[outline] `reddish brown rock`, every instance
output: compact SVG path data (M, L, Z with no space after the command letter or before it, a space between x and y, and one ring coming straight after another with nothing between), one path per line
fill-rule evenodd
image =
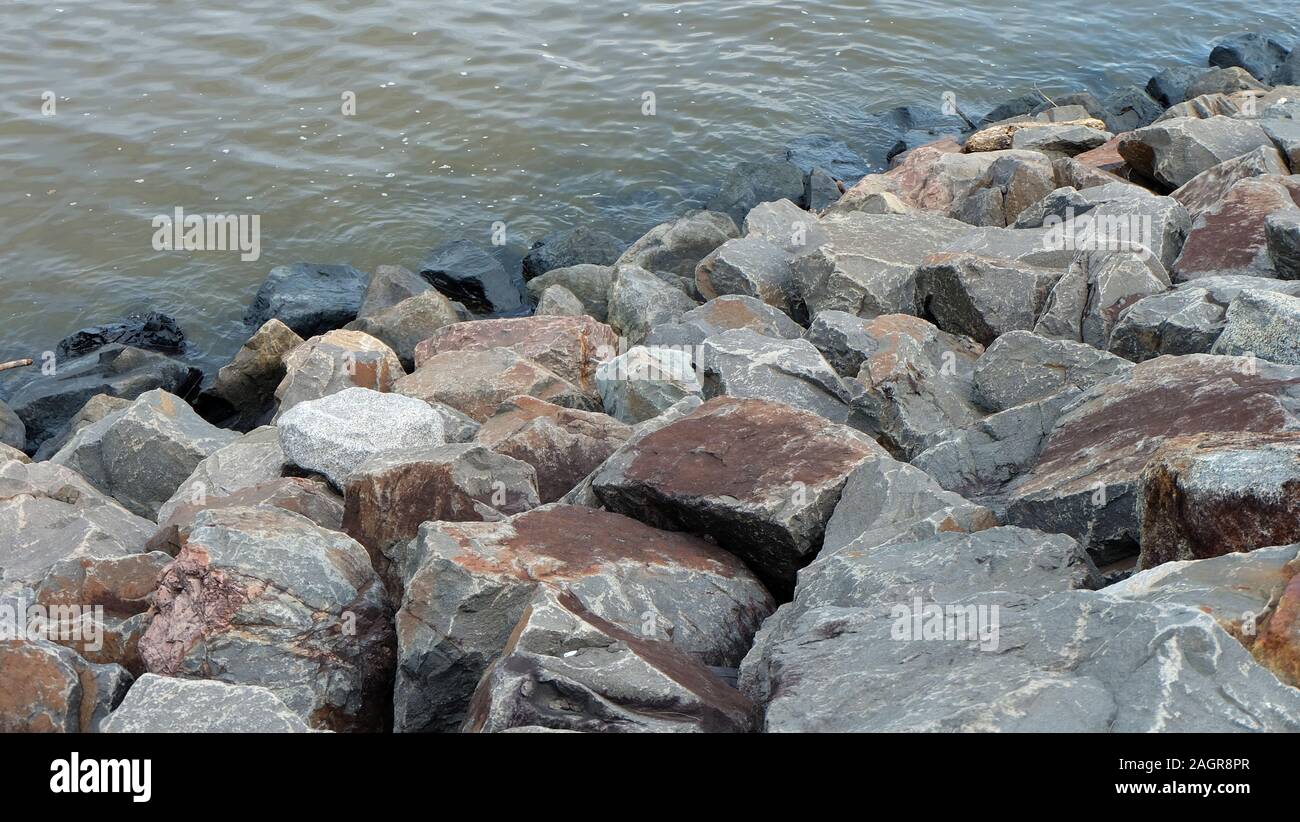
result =
M1285 175L1289 173L1284 159L1274 146L1262 146L1248 153L1226 161L1204 171L1169 195L1182 202L1193 219L1219 204L1238 181L1263 175Z
M1152 456L1141 473L1138 504L1141 527L1141 568L1150 568L1168 561L1200 559L1300 541L1300 432L1264 433L1232 433L1202 434L1168 440Z
M1195 221L1179 256L1173 265L1174 279L1179 282L1210 276L1237 275L1276 277L1272 259L1269 253L1265 225L1268 215L1277 211L1296 209L1300 201L1300 184L1275 175L1266 175L1238 180L1217 204L1202 213Z
M747 562L779 596L789 594L798 569L810 561L820 549L826 526L852 469L883 449L859 432L790 406L760 400L719 397L645 438L602 467L593 479L593 489L605 506L660 527L706 535Z
M299 403L324 397L352 387L362 387L381 392L391 391L394 382L405 375L399 357L388 345L366 333L354 330L333 330L323 335L311 338L285 356L284 362L287 373L274 392L279 404L277 418Z
M595 371L600 362L613 356L617 351L618 339L612 328L588 316L535 316L531 317L470 321L444 327L416 347L415 362L417 369L437 355L460 351L480 352L498 348L507 348L535 362L586 392L595 394Z
M1277 597L1271 611L1259 627L1254 641L1250 646L1252 653L1259 662L1272 671L1282 681L1300 689L1300 558L1291 561L1282 574L1289 576Z
M427 357L414 373L398 381L392 389L397 393L447 405L481 423L493 414L502 402L519 395L533 396L565 407L599 411L599 399L532 360L528 359L509 348L492 348L487 350L448 351Z
M567 409L529 396L519 396L507 401L479 429L476 440L496 452L528 463L536 470L538 494L542 503L556 502L608 458L631 434L631 427L605 414Z
M99 723L124 697L131 678L120 666L91 664L69 649L45 640L0 640L0 733L75 733L96 731Z
M1075 155L1073 159L1085 166L1115 175L1123 179L1129 179L1132 173L1124 159L1120 154L1118 148L1120 141L1128 136L1131 132L1124 132L1113 136L1104 144L1096 148Z

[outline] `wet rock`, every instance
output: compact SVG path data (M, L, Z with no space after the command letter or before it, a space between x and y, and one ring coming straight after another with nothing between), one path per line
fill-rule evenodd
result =
M269 689L256 685L232 685L217 681L191 680L145 674L134 682L121 703L102 723L100 730L107 733L304 733L309 730L302 718L291 710Z
M1169 561L1201 559L1300 541L1300 433L1214 433L1171 438L1152 454L1140 476L1137 492L1140 527L1140 568L1151 568Z
M729 240L702 260L695 270L695 286L707 301L722 295L741 295L757 299L787 314L793 314L800 300L791 271L792 255L783 248L768 240L758 236L747 237ZM799 230L799 224L789 229L792 235Z
M869 163L844 142L826 134L810 134L795 138L785 148L785 159L808 176L818 169L824 170L831 178L851 185L871 171Z
M267 687L313 728L340 731L383 730L387 725L395 646L391 606L363 548L345 535L316 526L304 517L279 509L234 508L200 513L181 552L162 575L155 597L154 615L139 647L150 673Z
M967 335L985 346L1009 331L1032 329L1054 286L1061 276L1060 272L1001 260L939 253L927 256L916 270L916 302L918 310L946 332Z
M1160 71L1149 80L1146 86L1147 93L1163 106L1167 108L1188 99L1187 88L1203 72L1201 68L1193 66L1174 66Z
M1253 90L1266 90L1266 86L1244 69L1237 67L1228 68L1212 68L1202 74L1190 84L1187 91L1190 99L1203 95L1218 94L1230 95L1240 91Z
M1262 277L1276 277L1268 247L1265 222L1269 214L1279 211L1300 213L1300 185L1287 183L1285 178L1274 176L1245 178L1235 183L1219 203L1201 214L1195 221L1181 252L1172 269L1176 279L1181 282L1209 276L1243 275Z
M740 236L732 216L714 211L693 211L677 219L656 226L630 246L616 261L615 268L636 267L649 271L665 271L685 277L693 276L700 261L728 240ZM743 219L746 208L737 219ZM781 199L784 195L767 199Z
M1029 402L1047 398L1069 387L1086 389L1106 378L1125 373L1132 368L1132 364L1120 357L1081 343L1045 338L1026 331L1013 331L998 338L976 362L973 385L975 402L988 410L998 412Z
M742 222L750 210L760 203L788 199L797 203L803 199L805 173L788 161L742 162L733 167L724 178L720 190L705 206L709 211L728 214L737 226Z
M1234 356L1253 356L1279 363L1300 366L1300 297L1267 291L1243 290L1232 300L1226 313L1226 324L1210 353Z
M1300 214L1287 209L1269 215L1265 221L1265 237L1269 255L1276 275L1287 280L1300 280Z
M79 472L95 487L116 499L136 515L152 519L203 459L239 437L236 433L216 428L202 419L180 398L161 390L143 393L128 406L79 431L50 461Z
M1184 185L1201 172L1260 147L1273 145L1271 140L1257 125L1228 117L1217 116L1206 119L1176 118L1135 130L1119 143L1119 152L1130 165L1144 175L1172 188Z
M599 401L591 391L584 391L541 365L509 348L492 348L485 350L458 350L439 353L427 358L415 372L400 380L392 387L395 393L419 399L431 404L443 404L479 423L491 416L502 402L519 395L528 395L570 408L599 410Z
M397 380L406 375L397 354L387 345L366 333L354 330L335 330L309 340L286 355L284 361L286 375L274 392L279 404L276 420L302 402L319 399L349 388L359 387L381 392L390 391Z
M746 329L762 335L778 339L799 339L804 329L779 310L755 298L736 294L729 294L711 299L702 305L684 313L679 322L656 327L647 337L646 346L669 346L684 350L690 350L704 342L708 338L734 329Z
M430 283L422 277L401 266L383 265L377 267L374 273L369 280L358 317L363 318L373 316L393 307L406 300L432 290Z
M0 400L0 444L6 445L13 449L21 450L26 445L26 428L22 421L4 402Z
M774 606L770 596L737 558L693 536L657 530L618 514L577 506L548 506L499 523L426 523L418 539L421 564L407 580L403 605L397 616L399 663L395 696L396 731L456 730L464 719L471 694L490 663L507 647L514 630L539 589L570 593L601 618L644 638L667 641L705 665L736 665L755 631Z
M530 280L549 271L579 265L591 265L608 266L613 264L626 248L626 244L609 233L584 226L551 232L534 243L523 259L522 268L525 279Z
M1104 98L1103 103L1107 115L1105 119L1109 131L1116 134L1134 130L1148 125L1162 113L1162 108L1145 91L1141 86L1135 85L1115 90Z
M1208 58L1208 65L1222 68L1237 67L1243 68L1253 76L1267 81L1274 75L1287 57L1288 51L1282 44L1260 33L1249 32L1232 35L1217 40Z
M434 248L420 264L419 274L451 300L462 303L477 316L496 316L518 314L526 310L523 298L523 283L511 276L493 254L468 240L455 240Z
M1286 175L1288 171L1282 156L1273 146L1262 146L1252 151L1219 164L1202 172L1170 195L1183 203L1193 220L1222 202L1237 182L1244 179L1266 175Z
M336 488L344 488L351 472L368 460L391 454L400 454L415 448L440 445L445 441L442 418L423 401L398 394L385 394L362 388L349 388L321 399L301 403L281 417L277 428L286 460L302 469L324 474Z
M1155 450L1169 438L1205 432L1240 431L1264 433L1296 429L1300 398L1300 370L1263 361L1205 355L1167 356L1137 364L1124 378L1105 380L1087 390L1056 422L1033 470L1015 480L1009 490L1008 523L1068 534L1083 542L1099 565L1137 552L1138 529L1136 493L1139 474Z
M561 284L552 284L542 292L537 304L535 314L541 316L580 316L587 313L586 307L580 299Z
M810 211L819 212L836 202L842 194L841 183L834 179L830 173L817 167L807 175L803 200L807 205Z
M417 345L445 326L458 322L459 317L452 303L438 291L430 289L423 293L405 300L391 307L360 318L347 325L347 330L364 333L387 345L399 358L403 368L413 369Z
M95 396L101 394L131 400L150 390L159 389L184 397L190 395L201 379L200 372L164 355L134 348L109 345L86 357L58 363L55 374L41 374L12 392L6 401L27 428L28 451L35 451L49 438L56 434Z
M348 265L321 265L306 262L272 268L244 315L244 322L251 327L260 327L273 318L279 320L304 339L341 327L358 316L368 285L368 275Z
M1115 251L1080 251L1063 276L1055 283L1033 331L1040 336L1085 343L1104 350L1108 347L1114 327L1125 309L1145 297L1167 291L1172 285L1163 265L1157 260L1140 252L1119 250Z
M534 298L540 298L547 288L552 285L560 285L574 294L581 301L585 312L600 322L606 322L608 314L608 295L614 280L614 270L612 266L578 265L572 267L552 270L529 281L527 286L530 293Z
M508 456L532 466L536 470L537 486L542 504L557 501L607 459L630 435L631 427L605 414L568 409L527 396L520 396L503 403L494 415L483 423L476 437L477 442L497 453Z
M174 318L161 312L152 311L142 314L132 314L121 322L100 325L82 329L60 341L55 349L59 359L70 359L87 355L107 345L116 344L171 354L181 353L185 344L185 334Z
M753 730L754 708L750 702L694 658L666 642L644 638L592 613L571 593L538 592L528 606L500 658L488 669L474 694L463 729L468 732L499 732L516 727L544 727L560 730L606 733L662 732L743 733Z
M592 480L593 491L608 509L634 515L653 525L709 535L728 551L743 558L779 596L792 588L796 571L818 552L827 522L852 469L866 457L882 452L873 442L819 416L778 403L762 400L725 397L708 401L693 412L646 436L603 466Z
M834 422L844 423L849 421L851 394L849 389L812 344L802 339L775 339L748 329L736 329L710 337L703 342L700 375L705 398L723 396L771 400L814 413Z
M125 696L132 677L119 665L92 665L71 650L44 639L32 640L20 639L0 643L0 733L89 733L98 731L104 718Z
M219 370L212 384L200 394L195 404L196 411L207 420L222 427L246 432L271 421L276 409L275 390L287 375L283 358L305 341L277 319L271 319L261 326L241 348L230 362Z
M685 397L702 395L703 389L695 370L691 355L685 351L669 348L637 346L600 366L595 376L605 410L616 419L628 424L634 424L656 417Z
M681 289L669 284L646 269L621 264L616 270L616 276L609 294L608 317L609 325L631 345L641 345L652 329L659 325L678 321L682 315L700 304Z
M866 159L875 166L882 166L904 152L928 145L945 138L950 140L970 128L969 120L954 107L952 113L933 107L913 104L895 107L881 112L869 113L864 119L862 144L872 147ZM1042 101L1040 96L1034 102Z

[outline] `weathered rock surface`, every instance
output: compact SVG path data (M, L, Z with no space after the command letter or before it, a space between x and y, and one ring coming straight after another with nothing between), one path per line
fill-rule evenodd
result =
M1300 184L1275 175L1243 179L1235 183L1217 204L1201 214L1194 222L1181 252L1172 269L1176 280L1182 282L1208 276L1241 275L1264 277L1277 277L1269 250L1265 225L1268 215L1280 211L1300 213Z
M539 316L579 316L588 313L586 307L578 297L562 285L558 284L552 284L545 289L538 300L535 314Z
M776 339L748 329L737 329L709 337L703 343L700 373L704 397L709 398L724 396L771 400L811 412L838 423L848 422L852 397L850 389L823 358L815 346L803 339Z
M1046 398L1068 387L1086 389L1106 378L1127 372L1133 365L1122 358L1081 343L1045 338L1025 331L1013 331L1000 337L988 348L975 365L972 397L980 406L994 412L1002 411L1021 404Z
M816 314L804 335L804 339L812 343L836 372L844 377L856 377L863 363L877 348L876 338L870 334L870 320L842 311L828 310Z
M449 299L463 304L477 316L500 316L518 314L525 310L522 280L508 274L502 264L493 254L470 241L461 239L442 244L430 251L420 265L418 273Z
M368 285L369 276L349 265L326 265L307 263L273 267L245 312L243 321L251 327L260 327L273 318L279 320L304 339L341 327L358 316Z
M583 264L561 269L554 269L530 280L527 285L530 294L535 298L540 298L547 288L553 285L559 285L571 292L581 301L586 313L600 322L606 322L608 315L608 295L615 276L613 267Z
M212 384L199 395L195 404L196 411L210 422L219 426L245 432L270 422L274 415L276 406L274 392L286 376L285 357L304 343L303 339L278 319L270 319L253 334L230 362L219 370Z
M1239 292L1227 309L1225 329L1215 342L1210 353L1234 356L1254 356L1279 363L1300 366L1300 297L1269 291L1247 290Z
M712 212L728 214L737 226L742 222L749 211L760 203L786 199L797 202L803 199L805 173L790 162L772 160L752 162L742 162L733 167L726 175L717 194L707 203L706 208Z
M1173 192L1171 196L1183 203L1194 220L1220 203L1239 180L1266 175L1285 175L1289 174L1284 158L1275 147L1270 145L1257 148L1252 151L1219 164L1202 172Z
M394 393L420 399L430 404L443 404L479 423L491 416L502 402L519 395L533 396L565 407L587 410L599 410L599 402L593 391L585 391L534 361L508 348L492 348L485 350L458 350L444 352L427 357L416 371L394 384ZM581 351L581 341L569 340L572 346ZM572 367L586 367L579 363L572 363ZM570 318L543 318L549 320Z
M739 236L736 220L726 214L706 210L691 212L677 219L663 223L653 228L629 247L616 261L615 268L634 267L650 271L663 271L692 278L700 261L728 240ZM743 219L746 208L737 219ZM784 195L768 199L781 199Z
M700 306L684 313L678 322L658 326L646 337L646 347L667 347L693 352L708 338L731 330L745 329L761 335L778 339L794 340L802 336L803 328L779 310L752 297L732 294L714 298Z
M682 315L700 304L681 289L672 285L645 269L627 265L619 265L609 293L608 324L632 346L642 344L653 328L660 325L679 321Z
M742 295L755 298L788 314L793 314L800 299L792 275L792 254L778 244L761 236L747 236L728 241L700 261L695 272L696 287L705 299L710 300L721 295ZM799 230L796 226L787 228L787 232L792 236Z
M369 280L358 317L363 318L378 314L408 299L432 290L432 285L419 275L402 266L382 265L377 267L374 273Z
M1151 78L1146 85L1146 92L1164 107L1172 106L1187 99L1187 87L1204 71L1198 66L1174 66L1162 70Z
M525 279L530 280L552 270L581 265L591 265L608 266L613 264L626 248L626 244L607 232L583 226L577 226L572 228L551 232L534 243L522 261L522 268Z
M99 665L88 663L73 651L44 639L28 640L0 641L0 732L7 733L88 733L98 731L104 718L123 698L131 681L130 675L119 665Z
M185 334L174 318L161 312L152 311L142 314L131 314L124 321L84 328L61 340L56 346L55 353L59 359L77 358L91 353L106 345L117 344L172 354L181 353L185 346Z
M232 492L281 477L287 463L276 427L265 426L234 439L200 461L188 478L180 484L173 495L159 509L159 522L166 520L179 505L199 503L208 498L228 496Z
M1174 188L1184 185L1205 170L1258 148L1272 146L1271 140L1257 125L1228 117L1218 116L1205 119L1193 118L1174 118L1135 130L1119 143L1119 152L1134 169L1164 185Z
M1287 57L1288 49L1273 39L1257 32L1248 32L1220 38L1209 53L1208 65L1222 68L1241 67L1255 77L1267 82L1274 76Z
M275 396L279 404L276 420L302 402L319 399L349 388L358 387L381 392L389 392L396 381L406 375L397 354L382 341L364 332L353 330L335 330L309 340L294 349L284 357L285 377L276 388Z
M1277 276L1289 280L1300 280L1300 213L1286 210L1268 215L1265 222L1265 230L1267 249Z
M690 352L670 348L637 346L613 359L601 364L596 373L596 380L605 410L616 419L628 424L635 424L657 416L685 397L702 396L703 387L697 375Z
M105 394L92 396L81 409L55 434L46 439L37 450L34 456L36 461L47 461L52 457L80 430L102 419L112 413L127 407L131 404L130 400L115 397Z
M1172 286L1167 272L1158 259L1139 250L1118 250L1114 251L1079 251L1064 275L1055 283L1033 331L1040 336L1085 343L1100 349L1108 348L1115 325L1125 308L1148 296L1165 292Z
M1053 287L1061 276L1061 272L995 259L986 259L967 254L958 255L940 253L927 256L916 270L916 305L922 315L932 319L938 327L950 333L965 335L984 345L1011 331L1033 329Z
M121 703L101 724L100 731L107 733L304 733L309 730L302 718L291 710L270 689L256 685L235 685L209 680L191 680L145 674L134 682Z
M1106 112L1105 120L1109 131L1118 134L1146 126L1153 122L1161 113L1161 108L1140 86L1134 85L1126 88L1117 89L1106 96L1103 102Z
M345 326L348 331L362 332L389 346L400 359L403 368L414 369L416 346L443 327L457 322L459 317L452 303L438 291L430 289L390 307L359 318Z

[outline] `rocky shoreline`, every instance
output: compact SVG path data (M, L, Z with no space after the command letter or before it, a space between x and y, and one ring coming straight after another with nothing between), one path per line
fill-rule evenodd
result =
M706 207L657 226L631 244L583 226L542 237L512 273L486 248L462 239L435 248L416 269L299 263L272 269L245 312L251 337L225 368L206 376L184 362L184 330L157 312L76 332L34 363L0 370L0 731L530 732L1051 731L1300 731L1300 46L1249 33L1214 43L1205 66L1167 67L1143 87L1018 97L977 118L947 99L942 110L908 105L876 116L897 134L882 169L831 134L796 138L781 158L739 163Z

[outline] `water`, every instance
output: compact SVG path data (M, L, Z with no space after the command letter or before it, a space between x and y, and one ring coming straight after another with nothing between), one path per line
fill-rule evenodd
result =
M1294 1L1156 0L1008 4L1002 0L824 2L694 0L680 3L558 2L547 0L242 0L238 4L187 0L7 1L0 12L0 359L38 355L78 328L152 306L176 315L194 343L192 360L207 368L225 363L246 337L241 312L272 265L296 261L349 262L366 271L385 263L414 265L429 246L462 236L488 244L493 222L506 222L513 258L546 231L588 221L631 240L652 225L689 207L736 161L769 155L796 134L823 131L862 141L861 113L904 103L938 104L948 90L967 111L979 111L1034 85L1052 91L1140 82L1165 65L1204 62L1212 38L1248 28L1295 34ZM262 257L245 263L236 252L160 252L152 249L152 218L180 206L188 212L260 214ZM657 115L642 116L643 93L656 94ZM54 116L42 115L42 92L57 95ZM342 114L342 95L356 93L356 116Z

